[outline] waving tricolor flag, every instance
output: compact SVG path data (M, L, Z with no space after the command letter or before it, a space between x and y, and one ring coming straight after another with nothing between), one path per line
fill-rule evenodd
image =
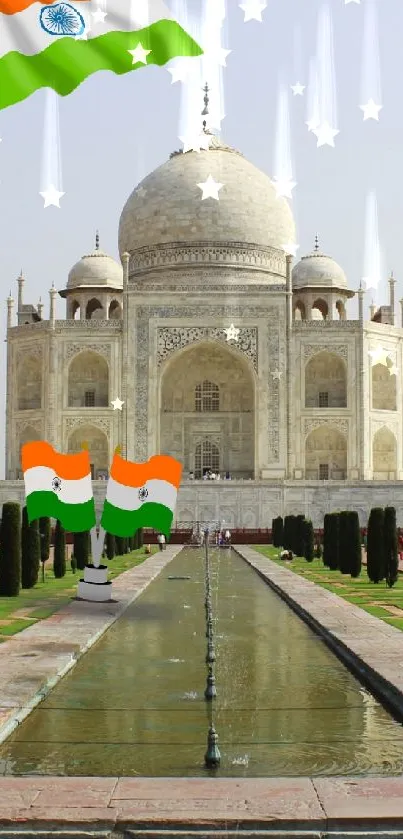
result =
M49 443L40 441L26 443L22 448L21 460L24 476L27 511L29 522L42 517L51 517L59 520L66 531L79 532L92 529L96 523L95 507L92 488L90 463L88 451L67 455L58 453Z
M178 490L182 472L182 465L172 457L165 455L156 455L150 458L148 462L139 464L122 459L119 454L115 453L111 468L101 521L101 526L105 531L117 536L126 537L133 535L139 528L150 527L169 536L175 509Z
M103 11L98 0L75 0L67 2L52 0L46 4L35 0L0 0L0 109L4 109L25 99L43 86L52 88L63 97L75 90L84 80L97 71L108 70L120 75L148 64L163 65L172 59L184 56L189 57L201 55L202 50L171 16L162 0L109 0Z

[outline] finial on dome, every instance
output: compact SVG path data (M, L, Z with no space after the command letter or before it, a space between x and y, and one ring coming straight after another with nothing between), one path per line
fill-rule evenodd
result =
M97 229L96 233L95 242L95 250L99 250L99 232Z
M209 90L208 83L206 82L203 88L204 94L204 107L202 111L202 116L207 116L209 113ZM203 119L203 129L205 132L207 125L207 121Z
M315 234L315 241L314 250L317 254L319 251L319 243L318 234Z

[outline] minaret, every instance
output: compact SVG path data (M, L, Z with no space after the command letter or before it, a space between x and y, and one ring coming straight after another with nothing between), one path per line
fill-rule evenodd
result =
M293 438L292 429L292 337L292 262L292 256L288 254L286 256L286 340L287 388L286 401L287 437L287 452L286 475L288 479L292 479L292 451L293 447L292 442Z
M17 312L17 316L18 316L22 313L23 299L23 288L25 280L24 279L22 269L21 270L20 274L17 279L18 285L18 297Z
M42 301L40 296L37 306L37 311L38 315L42 321L42 317L44 305Z
M389 298L391 313L391 324L394 325L395 323L395 287L396 281L394 277L393 271L392 270L388 281L389 283Z
M398 302L400 302L401 310L401 326L403 329L403 298Z
M123 396L122 397L124 404L123 411L120 411L122 421L121 424L121 430L122 438L117 442L123 448L123 457L128 459L128 414L129 410L128 399L128 380L129 358L129 306L128 295L129 265L130 255L127 251L122 254L123 272L123 330L121 348L122 346L122 357L121 361L122 377L121 387Z
M50 315L49 320L51 329L55 329L56 306L55 306L57 291L52 282L52 286L49 291L50 301Z
M365 414L364 399L365 357L364 334L364 290L360 281L358 293L359 332L359 360L358 381L359 403L359 421L357 424L357 444L359 475L359 479L364 481L365 471L365 442L367 438L365 424Z
M371 304L369 308L370 314L370 318L372 322L376 312L376 306L373 301L374 300L371 300Z
M12 329L12 320L14 301L10 289L9 295L6 302L7 302L7 332L11 327Z

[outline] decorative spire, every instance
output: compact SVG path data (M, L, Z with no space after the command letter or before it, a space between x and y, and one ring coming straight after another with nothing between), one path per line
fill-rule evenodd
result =
M95 242L95 250L99 251L99 232L97 229L96 233Z
M315 239L314 252L318 253L319 251L319 243L318 234L315 234Z
M208 84L206 81L204 88L203 86L204 95L203 100L204 98L204 107L202 111L202 116L207 116L209 113L209 89ZM207 125L207 121L203 119L203 129L205 132Z

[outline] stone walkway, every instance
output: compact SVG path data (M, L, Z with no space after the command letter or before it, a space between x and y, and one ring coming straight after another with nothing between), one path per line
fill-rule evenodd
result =
M12 637L0 646L0 742L4 741L14 729L47 694L51 689L75 664L80 657L92 646L180 550L181 546L171 545L163 552L152 555L141 564L115 578L112 585L112 603L95 603L73 600L49 618L42 620Z
M269 836L276 831L276 835L314 839L334 836L360 839L375 832L400 839L403 828L403 778L252 778L230 779L199 778L15 777L0 777L0 839L45 839L70 836L74 839L119 839L134 838L219 836L223 839L239 839L239 834ZM123 574L113 582L113 594L119 602L108 604L86 604L74 601L56 615L29 628L0 648L0 670L2 682L0 705L12 718L3 719L0 739L12 730L17 718L22 719L47 691L103 633L179 551L181 546L168 546L165 553L155 555L141 565ZM323 589L272 563L249 547L235 548L287 602L343 656L390 691L390 697L403 711L403 657L403 634Z
M311 627L321 635L328 645L368 686L373 693L399 715L403 717L403 631L389 625L331 592L285 568L280 567L251 548L244 546L236 546L236 550L270 585Z
M278 830L286 831L285 836L292 837L291 831L304 831L303 837L323 836L341 831L344 838L354 831L354 839L360 839L364 831L388 830L388 837L400 836L403 825L403 778L377 778L359 779L337 778L316 779L302 778L239 779L163 778L58 778L36 777L0 777L0 837L41 837L57 836L57 832L72 836L68 831L81 831L76 838L86 836L122 839L125 831L130 831L130 836L188 836L192 828L199 837L221 829L223 839L250 830L254 836L257 830L269 833Z

